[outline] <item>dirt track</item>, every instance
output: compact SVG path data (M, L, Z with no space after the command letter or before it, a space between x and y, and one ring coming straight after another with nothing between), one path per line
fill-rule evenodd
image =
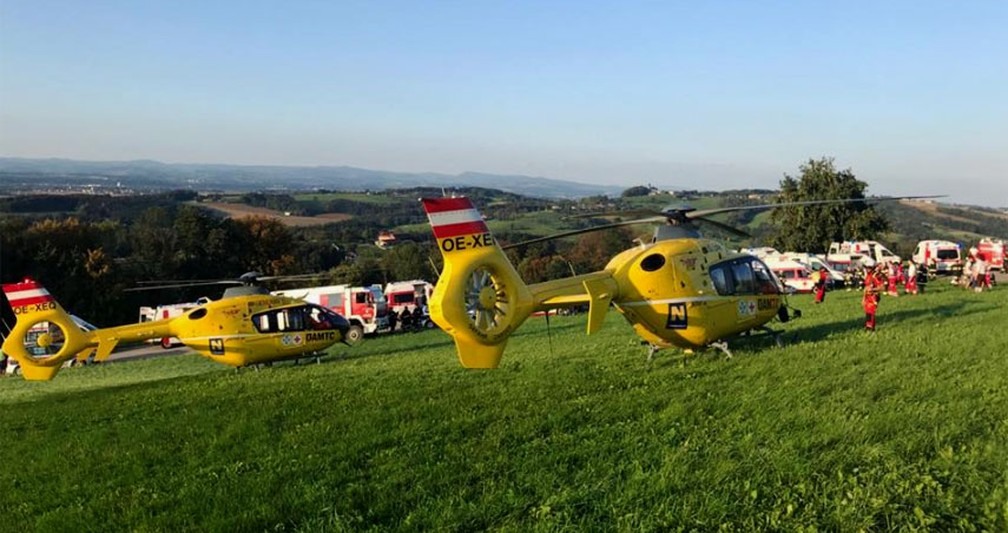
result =
M327 213L312 217L298 216L288 216L280 212L270 209L239 204L219 202L199 203L199 205L224 213L230 218L240 218L252 216L259 216L274 219L290 226L305 226L320 225L344 221L350 219L351 215L339 213Z

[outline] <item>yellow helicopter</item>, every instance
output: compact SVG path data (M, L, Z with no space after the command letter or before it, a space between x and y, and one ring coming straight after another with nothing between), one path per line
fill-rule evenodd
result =
M2 346L3 352L16 359L26 380L51 380L65 363L70 359L104 361L120 342L135 342L176 336L185 346L210 359L236 368L317 353L344 339L350 325L343 317L326 308L293 298L273 295L256 283L279 277L263 277L253 271L234 281L218 281L145 287L145 289L230 283L241 284L227 289L220 300L210 301L174 318L128 325L84 331L41 284L30 279L2 286L17 321Z
M531 313L588 304L587 334L598 331L612 303L650 348L649 359L657 349L673 347L689 350L711 346L731 355L725 339L765 327L775 317L786 322L789 318L783 286L762 261L752 255L730 252L719 242L701 237L696 223L705 223L744 237L745 232L705 217L737 210L769 209L783 206L925 198L919 197L819 200L697 210L688 207L641 212L649 217L571 231L511 245L506 248L623 226L660 222L651 241L619 253L600 271L526 286L490 232L482 217L468 198L421 198L445 265L428 304L433 321L454 339L460 362L467 368L497 368L508 338ZM599 213L592 216L626 215L622 213Z

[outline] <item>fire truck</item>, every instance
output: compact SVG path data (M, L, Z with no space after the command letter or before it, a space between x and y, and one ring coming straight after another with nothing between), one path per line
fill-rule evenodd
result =
M410 281L404 281L388 283L385 287L384 291L390 311L399 314L405 307L411 310L417 306L422 308L427 305L434 288L429 282L422 280L412 280Z
M210 302L210 298L202 297L194 302L188 302L156 306L154 307L143 306L139 308L139 322L141 323L172 318L179 316L185 312ZM161 346L165 349L169 349L175 346L179 346L183 343L177 338L173 337L165 337L159 340ZM157 343L158 341L148 341L146 342Z
M982 238L976 246L978 253L982 254L990 269L1002 272L1004 272L1005 246L1002 240L991 238Z
M359 342L363 337L388 328L388 306L384 293L379 285L363 286L335 285L273 291L274 295L293 297L328 308L344 317L351 325L345 336L346 343L353 344Z

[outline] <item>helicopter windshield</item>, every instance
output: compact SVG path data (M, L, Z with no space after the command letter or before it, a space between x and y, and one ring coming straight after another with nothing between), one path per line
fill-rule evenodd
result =
M761 261L754 257L749 256L733 259L711 266L709 272L714 286L717 293L723 296L769 294L777 294L782 292L767 266Z

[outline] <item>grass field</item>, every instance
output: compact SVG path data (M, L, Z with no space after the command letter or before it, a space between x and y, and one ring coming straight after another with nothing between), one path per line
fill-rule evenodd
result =
M806 295L790 299L806 316L783 326L786 347L758 338L734 342L734 358L661 352L651 364L622 318L612 313L599 335L584 336L584 317L555 318L548 333L543 319L532 319L513 337L500 370L470 372L459 367L447 336L437 331L372 339L354 348L339 347L321 363L236 372L190 355L67 370L49 384L0 379L0 422L5 448L0 480L5 514L0 529L173 531L178 530L596 530L1007 530L1008 518L1008 288L978 295L935 285L919 297L883 298L877 334L863 333L858 294L837 291L816 307Z
M385 206L394 204L400 200L395 197L384 194L374 194L347 192L339 192L319 193L313 192L311 193L300 193L292 195L295 200L302 201L311 201L326 202L334 200L347 200L378 205Z

